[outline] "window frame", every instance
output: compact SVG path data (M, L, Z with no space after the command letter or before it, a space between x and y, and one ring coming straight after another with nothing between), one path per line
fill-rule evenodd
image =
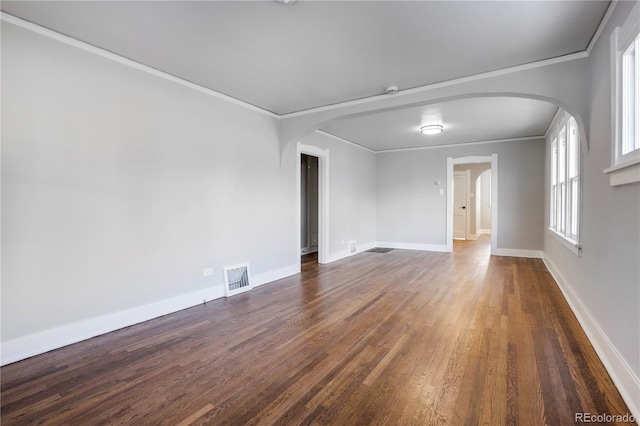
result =
M547 137L550 148L549 153L550 166L549 171L549 223L548 230L550 234L576 255L581 256L580 238L582 226L582 172L583 162L582 149L579 128L575 118L563 110L559 110L550 127Z
M611 35L611 130L612 134L611 151L611 166L603 171L610 176L610 185L615 186L637 182L640 182L640 141L636 140L634 145L637 147L632 151L623 154L623 142L625 109L623 87L624 76L623 57L632 44L636 43L635 54L635 62L636 66L634 80L636 88L640 85L638 79L640 75L639 65L640 61L639 43L635 41L640 33L640 6L636 3L627 19L621 27L616 27ZM634 103L634 116L635 138L640 137L638 130L640 126L640 100L636 91Z
M635 37L622 47L621 60L621 85L624 90L625 85L632 84L631 94L621 89L621 103L620 110L621 114L620 137L620 142L617 146L616 152L617 158L617 162L627 161L640 156L640 142L638 139L638 126L640 123L640 97L638 88L640 83L640 32ZM630 151L624 152L629 142L630 137L633 141L630 143L634 146ZM630 49L634 49L633 58L630 62L627 57ZM632 127L631 132L627 131Z

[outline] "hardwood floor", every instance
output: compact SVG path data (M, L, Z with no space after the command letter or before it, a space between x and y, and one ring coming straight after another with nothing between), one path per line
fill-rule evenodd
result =
M541 260L489 256L489 241L485 238L477 242L456 242L454 254L394 250L387 253L363 253L329 265L305 262L303 273L228 299L220 299L1 368L1 420L3 425L25 424L225 424L440 425L477 424L574 425L574 413L627 414L627 408Z

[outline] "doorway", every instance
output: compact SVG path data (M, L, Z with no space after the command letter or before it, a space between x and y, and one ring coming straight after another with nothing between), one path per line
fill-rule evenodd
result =
M301 214L300 218L301 228L300 232L301 238L301 245L300 247L302 256L317 253L319 232L318 221L319 214L318 157L313 156L306 154L301 154L300 184ZM304 262L308 259L303 259L303 264Z
M489 156L473 156L457 158L447 157L447 250L453 251L453 239L477 240L482 234L490 234L491 254L496 253L497 247L498 225L498 154L493 154ZM460 187L463 185L467 187L456 191L456 187ZM466 189L466 196L463 194Z
M302 257L303 249L313 255L314 262L322 264L327 263L328 259L329 235L329 151L310 145L304 145L298 142L297 147L297 215L296 222L297 226L296 239L296 252ZM308 187L310 175L312 181L316 182L317 196L309 197L303 201L303 187ZM309 172L309 161L312 163L311 170L317 167L317 171ZM312 158L303 164L303 155ZM317 217L317 225L308 226L310 221L315 221ZM303 185L303 175L306 179ZM309 209L309 202L312 203ZM304 210L308 212L303 214Z

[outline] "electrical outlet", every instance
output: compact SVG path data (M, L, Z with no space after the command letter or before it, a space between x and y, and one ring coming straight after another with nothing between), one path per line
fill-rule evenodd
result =
M444 195L444 189L440 189L439 192L440 195Z
M213 268L207 268L203 270L203 276L209 276L213 275Z

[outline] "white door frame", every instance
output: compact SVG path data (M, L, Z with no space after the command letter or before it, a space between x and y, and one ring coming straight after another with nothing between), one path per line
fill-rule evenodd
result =
M453 252L453 173L455 164L485 163L490 162L492 175L491 182L491 198L492 202L491 215L492 226L491 239L491 255L495 254L497 250L498 226L498 154L493 154L490 156L472 156L455 158L447 156L447 238L446 242L447 246L447 251Z
M301 237L301 171L300 167L302 154L318 157L318 263L322 264L328 263L329 231L329 150L324 150L314 146L308 145L304 145L299 142L297 143L296 184L297 191L296 196L297 201L296 206L297 211L296 220L296 252L298 255L298 271L301 271L301 249L300 245Z

